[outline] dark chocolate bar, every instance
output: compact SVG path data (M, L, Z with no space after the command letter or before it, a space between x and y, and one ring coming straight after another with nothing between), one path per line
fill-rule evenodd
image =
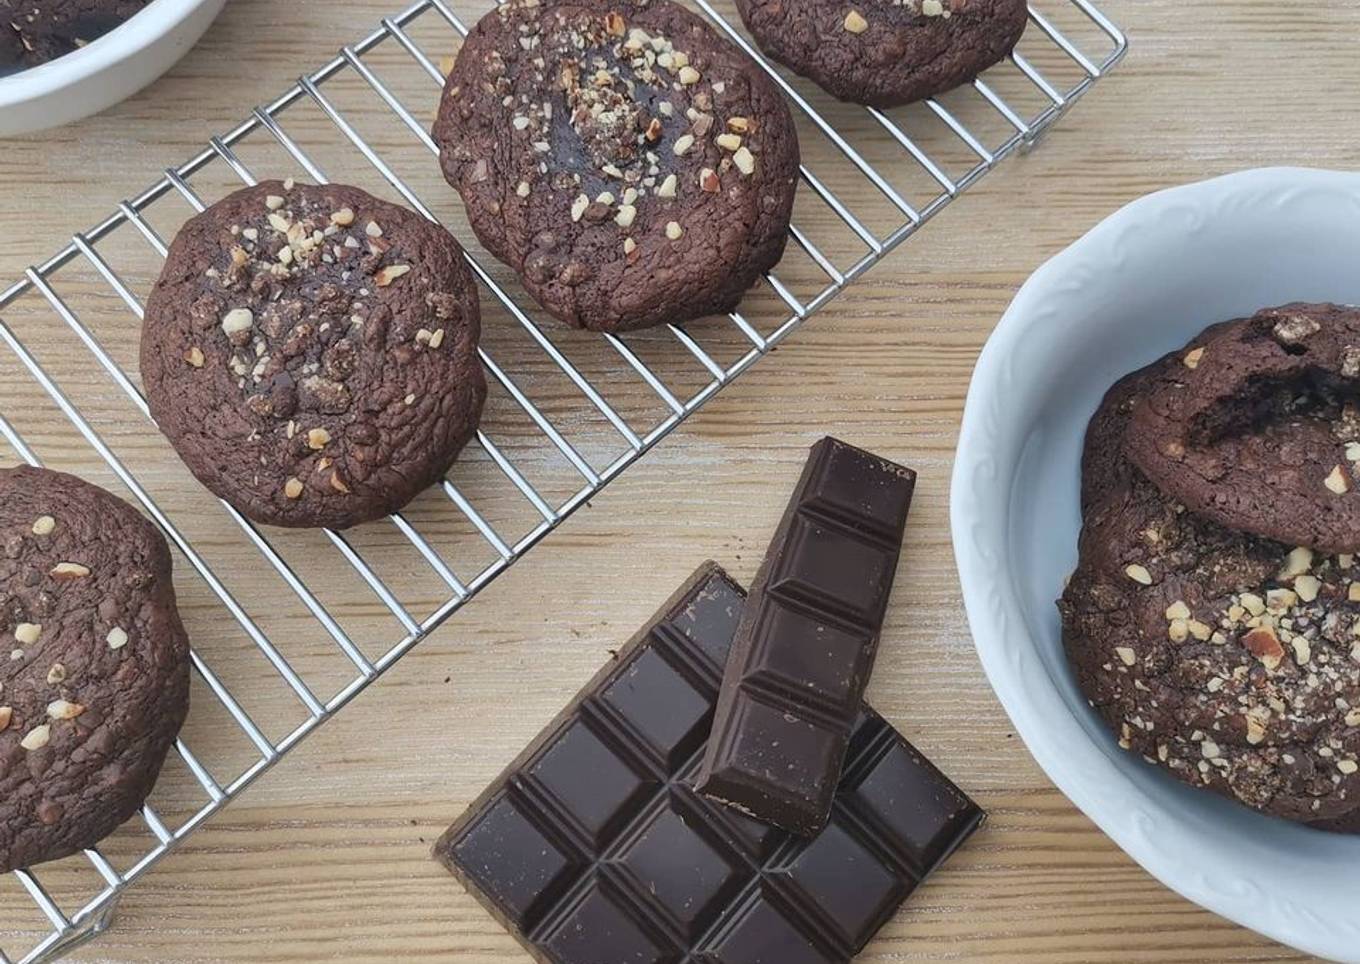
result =
M826 826L856 715L869 680L915 484L915 472L834 439L825 438L812 447L809 460L757 574L726 665L710 741L699 778L700 792L792 833L811 836Z
M818 964L846 961L860 950L918 884L983 822L979 808L868 707L861 707L829 827L812 841L791 836L701 797L691 788L706 742L722 669L743 604L743 591L715 564L707 563L485 792L438 841L434 854L540 962L559 964Z

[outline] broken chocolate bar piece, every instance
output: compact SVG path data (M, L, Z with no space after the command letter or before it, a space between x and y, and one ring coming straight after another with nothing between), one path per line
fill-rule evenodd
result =
M706 741L723 665L743 606L743 592L718 566L708 562L443 835L434 854L540 962L555 964L836 964L857 954L920 881L976 830L984 818L978 807L869 708L860 707L830 825L812 841L794 837L703 798L691 788Z
M727 662L710 742L699 779L700 792L792 833L811 836L826 826L857 712L871 673L915 483L914 471L827 437L815 445L756 578Z

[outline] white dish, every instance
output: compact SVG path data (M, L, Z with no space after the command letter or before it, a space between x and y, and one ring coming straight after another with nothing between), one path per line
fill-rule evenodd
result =
M1360 303L1360 175L1280 168L1251 171L1153 194L1123 208L1039 269L1021 289L982 352L968 395L950 496L953 538L971 630L989 680L1036 760L1060 789L1144 868L1178 893L1234 921L1304 951L1346 961L1360 961L1360 838L1331 835L1262 816L1212 794L1189 788L1121 749L1078 691L1063 656L1055 600L1075 562L1079 526L1078 463L1086 425L1104 393L1117 378L1179 346L1208 324L1293 300Z
M53 127L90 116L132 95L165 72L196 43L224 6L226 0L156 0L120 26L86 46L58 59L0 79L0 136L9 136Z

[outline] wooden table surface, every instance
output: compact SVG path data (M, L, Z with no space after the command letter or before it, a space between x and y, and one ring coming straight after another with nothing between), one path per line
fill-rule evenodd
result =
M123 901L115 929L76 958L108 961L527 960L517 946L427 855L431 841L700 560L711 556L749 580L809 443L830 432L916 466L921 483L870 700L992 813L990 826L910 901L863 956L862 960L1113 961L1300 960L1301 956L1195 907L1151 879L1066 801L1033 762L983 679L964 620L947 527L948 478L966 387L977 352L1017 287L1035 267L1122 203L1159 188L1251 166L1288 163L1348 169L1360 159L1348 101L1360 84L1360 7L1347 0L1282 5L1276 0L1107 0L1103 7L1133 38L1129 59L1072 112L1037 151L1009 160L611 486L139 884ZM163 80L130 101L89 122L5 143L0 152L0 277L10 279L180 160L391 10L382 0L234 0L200 45ZM274 599L277 581L127 408L73 339L41 306L15 306L6 315L100 415L97 426L134 460L147 457L159 496L182 515L197 505L192 533L248 604ZM186 618L201 649L231 670L248 662L250 649L202 589L182 588ZM56 415L19 405L49 461L108 480ZM396 635L372 598L336 582L327 596L357 639L390 640ZM23 951L34 922L8 881L0 885L0 946ZM201 700L187 735L199 747L232 729ZM134 326L99 330L122 363L136 359ZM97 317L117 312L74 279L71 292ZM141 836L109 843L113 855L134 856ZM159 807L171 816L191 803L170 790ZM143 291L155 272L145 264L127 269ZM277 627L300 631L308 617L279 614ZM334 551L306 540L288 544L302 555ZM873 204L868 186L845 185L850 198ZM315 572L324 583L337 570L321 559ZM506 430L512 451L532 434ZM17 413L12 386L0 410ZM432 525L437 506L414 511ZM77 886L56 871L56 888Z

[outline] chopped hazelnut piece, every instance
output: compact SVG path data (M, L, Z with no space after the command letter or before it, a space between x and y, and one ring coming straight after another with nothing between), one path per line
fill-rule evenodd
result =
M517 185L516 192L517 196L521 198L528 198L531 192L531 185L526 181L522 181Z
M1196 369L1202 358L1205 352L1205 347L1199 347L1187 353L1183 358L1183 364L1188 368L1192 370Z
M19 743L22 748L29 751L35 751L48 745L50 738L50 724L42 724L29 731Z
M1124 571L1127 576L1134 581L1146 586L1152 584L1152 578L1147 568L1139 564L1131 564L1126 566Z
M330 433L324 428L313 428L307 432L307 443L309 447L314 450L322 450L331 440Z
M193 346L186 352L184 357L186 362L191 366L195 368L202 368L205 363L205 357L201 349L197 346Z
M50 668L46 678L49 685L57 685L63 682L67 679L67 671L63 664L59 663L55 663Z
M678 156L684 156L694 144L695 138L690 134L684 134L675 141L672 149L674 154Z
M365 227L365 234L371 238L379 238L383 236L383 232L380 226L375 221L368 221Z
M1348 759L1342 759L1337 762L1337 768L1343 775L1352 775L1360 770L1360 763L1354 760Z
M12 707L8 706L0 706L0 732L8 729L12 719Z
M733 162L743 175L749 176L754 173L755 167L755 158L745 146L741 146L733 155Z
M947 12L941 0L922 0L921 5L921 13L928 17L944 16Z
M31 530L34 535L41 536L51 534L57 525L55 519L49 515L45 515L37 518L33 524Z
M1246 737L1249 744L1254 745L1258 745L1264 741L1266 734L1266 729L1263 723L1253 716L1246 717Z
M742 146L742 138L738 135L731 133L719 134L715 141L719 147L729 151L735 151Z
M330 484L333 489L343 494L349 494L351 490L341 477L338 471L331 475L330 480Z
M253 312L246 308L236 308L227 312L221 319L221 326L225 334L229 336L250 330L254 322Z
M431 335L428 344L431 349L435 349L439 348L443 341L445 336L445 329L441 328L435 330Z
M342 227L351 225L355 219L355 213L351 208L345 207L331 214L330 219L331 223Z
M637 211L636 207L632 205L626 204L621 206L615 216L615 221L618 226L624 228L631 227L634 222Z
M625 255L631 254L636 250L637 246L636 242L633 238L629 237L623 241L623 248Z
M1336 465L1326 478L1324 484L1328 490L1335 494L1340 495L1347 493L1350 488L1350 481L1341 465Z
M677 240L683 236L683 229L679 223L671 220L666 226L665 231L666 237L672 240Z
M35 644L40 637L42 626L38 624L24 622L17 625L14 631L14 636L17 642L22 645L27 646Z
M85 708L80 704L61 699L49 703L46 714L53 720L71 720L83 713Z
M1319 579L1309 574L1304 574L1297 577L1294 582L1294 589L1300 599L1305 603L1314 601L1318 595L1322 584Z
M1305 637L1301 636L1295 636L1291 641L1291 645L1294 651L1296 662L1300 665L1304 665L1310 662L1311 658L1311 645Z
M844 21L844 29L849 32L855 34L860 34L866 31L869 25L866 19L857 11L852 9L847 14Z
M1168 629L1168 636L1171 641L1179 643L1185 642L1189 636L1189 628L1188 621L1184 619L1171 619Z
M303 493L303 484L297 477L292 477L285 482L284 492L287 498L292 499L298 499Z
M1213 633L1212 627L1198 620L1191 619L1187 621L1187 628L1189 632L1196 640L1203 641L1207 641Z
M277 195L268 195L265 200L265 205L268 210L272 211L276 211L282 208L285 203L285 199Z
M718 193L721 188L721 182L716 172L709 168L703 168L699 175L699 185L702 190L707 193Z
M579 222L587 209L590 205L590 200L586 195L582 194L575 199L571 208L571 218L573 222Z
M1165 611L1165 617L1169 620L1180 619L1184 620L1189 618L1191 614L1189 607L1182 601L1178 600L1170 605Z
M120 627L114 627L108 633L106 639L107 644L111 650L117 650L126 646L129 640L129 636L127 632Z
M52 568L49 574L55 578L62 579L69 579L82 578L88 576L90 572L88 568L80 564L68 562L61 562Z
M1266 668L1272 670L1278 668L1284 658L1284 650L1274 629L1269 626L1261 626L1246 633L1242 639L1244 646L1255 656L1259 659Z
M659 197L667 199L674 198L677 192L678 179L674 173L668 175L658 188L657 193Z
M402 264L393 264L382 268L374 275L374 283L379 287L386 287L411 271L410 265Z
M1137 659L1135 651L1129 647L1120 646L1115 648L1116 653L1123 664L1130 667L1136 664Z
M690 66L686 65L679 70L678 74L678 78L683 85L690 86L698 83L701 78L699 71Z
M1265 602L1257 595L1253 593L1242 593L1239 597L1239 602L1251 616L1258 617L1264 613L1266 608Z
M739 116L735 116L728 119L726 123L727 128L734 133L743 134L747 133L750 128L750 122L747 118Z
M1309 571L1312 565L1314 554L1310 548L1300 546L1293 549L1288 555L1284 564L1277 577L1281 580L1287 580Z
M1299 596L1293 590L1281 588L1267 590L1266 598L1267 609L1274 613L1283 613L1297 604Z

